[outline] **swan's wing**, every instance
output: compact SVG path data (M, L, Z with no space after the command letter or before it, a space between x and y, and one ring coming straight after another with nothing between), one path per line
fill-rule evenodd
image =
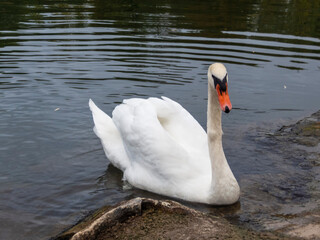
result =
M186 131L195 131L190 129L183 129L183 126L194 127L192 123L180 123L183 124L174 126L177 120L164 119L169 117L169 112L174 115L176 110L181 109L168 99L161 100L167 107L158 102L154 99L130 99L124 101L124 104L117 106L113 112L113 120L121 135L128 156L130 160L131 166L125 172L125 176L131 184L143 189L152 190L157 189L158 193L168 194L168 192L162 192L161 189L167 189L163 191L168 191L168 183L174 190L174 186L182 186L182 183L199 175L198 169L194 167L195 165L194 156L185 148L189 145L178 141L184 138L187 134L183 136L179 136L178 132L183 133ZM173 131L173 134L167 130L175 127L180 130ZM205 131L202 135L206 138ZM176 114L186 114L177 112ZM192 142L190 138L186 137L190 141ZM168 121L164 125L164 121ZM185 120L182 116L179 117ZM162 127L167 124L167 127Z
M105 113L96 106L94 102L90 98L89 102L89 106L92 113L93 118L95 126L94 129L95 134L100 138L103 148L107 157L113 165L120 169L124 171L129 165L129 160L124 148L120 134L115 125L112 119Z
M206 162L201 164L209 163L208 159L209 155L207 139L207 134L198 122L193 116L178 103L166 97L162 97L163 100L156 98L149 98L148 100L155 106L157 113L158 118L161 124L168 133L180 144L189 152L189 154L194 156L195 160L200 161L204 160ZM203 156L207 153L206 157Z

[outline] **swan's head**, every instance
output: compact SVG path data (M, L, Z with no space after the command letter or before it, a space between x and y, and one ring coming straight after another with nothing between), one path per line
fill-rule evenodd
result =
M228 76L227 71L224 65L220 63L214 63L209 67L208 72L208 79L210 86L214 89L217 94L218 100L220 104L221 110L227 113L231 111L232 107L230 99L228 93Z

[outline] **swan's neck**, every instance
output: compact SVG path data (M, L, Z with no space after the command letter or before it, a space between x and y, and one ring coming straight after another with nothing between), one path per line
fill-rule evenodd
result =
M212 187L217 187L218 181L223 173L221 169L226 166L227 162L224 153L222 145L222 137L223 131L222 133L221 118L221 111L216 93L209 83L208 90L208 95L207 126L208 144L212 170Z
M218 100L217 95L214 91L215 91L209 83L208 86L208 101L207 120L207 127L208 137L209 135L221 141L222 134L221 117L221 111Z
M214 90L209 83L208 90L208 99L207 122L207 133L208 137L209 153L211 161L212 174L211 187L208 201L213 204L222 204L233 203L237 201L239 197L239 187L237 182L229 166L224 153L222 143L222 139L221 112L220 106L216 95L215 88Z

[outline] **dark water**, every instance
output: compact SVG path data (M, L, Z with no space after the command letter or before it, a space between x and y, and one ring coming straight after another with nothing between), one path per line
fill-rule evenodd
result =
M283 124L297 120L319 109L320 93L320 1L260 1L256 0L236 1L161 1L103 1L99 0L31 1L0 1L0 4L0 174L0 239L45 239L58 233L92 209L136 196L149 196L146 192L126 188L121 181L121 172L109 166L99 141L92 131L93 124L87 104L90 97L108 114L122 99L132 97L167 96L181 103L205 126L207 85L206 72L209 64L218 61L226 64L229 74L231 100L235 109L223 119L225 152L232 168L243 189L242 198L237 210L231 212L242 221L247 221L249 214L272 219L273 213L303 206L311 210L318 197L318 191L305 189L307 183L317 184L318 169L307 170L286 161L281 152L266 136Z

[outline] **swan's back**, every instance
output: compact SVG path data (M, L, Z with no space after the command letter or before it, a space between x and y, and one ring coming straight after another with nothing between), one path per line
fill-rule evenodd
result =
M209 159L203 157L204 153L208 153L207 137L206 133L197 121L179 104L168 98L163 97L163 99L156 98L142 99L135 98L135 99L124 100L123 104L117 106L113 112L113 120L122 137L124 144L131 155L129 160L134 161L135 155L133 157L133 153L142 154L144 147L148 146L150 153L157 154L162 161L167 161L160 156L167 154L170 150L176 155L175 162L187 164L191 164L196 162L196 165L207 164L210 168L210 163ZM191 160L179 158L179 155L183 152L188 155ZM172 144L169 146L166 144ZM203 160L204 162L198 162Z

